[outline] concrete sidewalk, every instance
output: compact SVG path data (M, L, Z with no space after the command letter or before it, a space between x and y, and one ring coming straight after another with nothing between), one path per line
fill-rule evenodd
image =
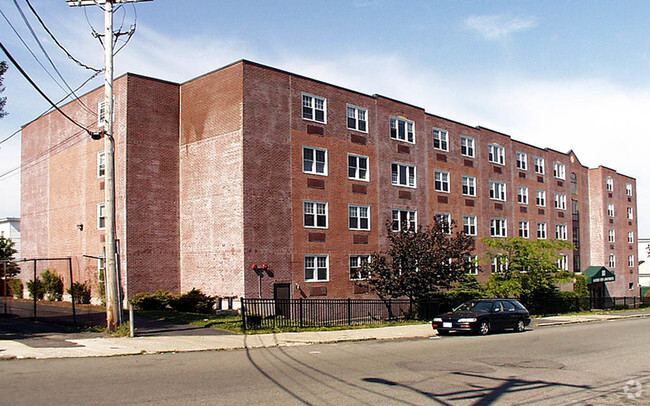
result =
M0 359L35 359L81 357L92 357L179 352L246 349L304 345L350 341L411 339L418 339L436 336L436 332L427 323L411 325L376 328L346 330L245 335L233 334L214 335L209 329L196 329L196 335L146 336L131 338L114 338L99 334L86 333L82 334L69 334L61 333L41 335L33 337L16 337L6 336L0 343ZM644 311L593 315L559 316L546 317L532 320L530 328L578 323L650 317L650 309Z

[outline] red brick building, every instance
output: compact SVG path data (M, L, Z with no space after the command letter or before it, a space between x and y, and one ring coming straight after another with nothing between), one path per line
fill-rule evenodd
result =
M199 288L208 294L226 297L259 296L288 295L292 297L344 297L365 296L355 287L356 267L362 258L385 247L387 219L395 219L396 228L408 223L429 224L438 216L453 219L470 233L479 237L522 236L529 238L560 238L575 242L578 250L563 253L562 267L580 272L590 266L605 266L616 274L616 281L604 283L610 296L638 294L638 269L634 249L637 236L635 180L607 168L587 169L575 155L528 145L496 131L471 126L430 114L421 108L378 95L368 95L243 60L180 84L129 74L115 80L115 111L117 222L122 283L128 297L143 291L167 290L177 293ZM93 141L54 111L24 126L22 138L22 246L24 257L72 256L77 279L96 281L98 261L88 257L103 256L103 142ZM98 89L63 107L63 111L94 130L104 90ZM491 274L491 264L483 263L476 276L483 281ZM269 267L260 281L252 265ZM480 241L475 251L480 259L486 252Z

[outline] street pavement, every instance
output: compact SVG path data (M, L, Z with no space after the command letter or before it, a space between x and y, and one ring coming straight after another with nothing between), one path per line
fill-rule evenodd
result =
M229 350L291 346L350 341L436 338L436 333L428 323L398 326L344 330L241 335L220 330L163 322L141 321L136 337L111 337L101 333L70 333L66 329L47 324L12 318L0 318L0 360L95 357L181 352ZM534 319L528 329L578 323L612 321L621 319L650 317L650 309L640 311L587 315L555 316ZM21 325L21 323L33 323L30 325Z

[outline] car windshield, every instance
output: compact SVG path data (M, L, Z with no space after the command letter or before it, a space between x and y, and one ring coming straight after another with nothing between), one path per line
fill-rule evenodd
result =
M492 303L484 301L470 301L464 303L455 309L454 310L455 312L472 311L480 311L487 312L492 309Z

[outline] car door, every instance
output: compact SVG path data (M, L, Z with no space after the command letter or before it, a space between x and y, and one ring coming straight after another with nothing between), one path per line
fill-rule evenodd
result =
M505 326L506 319L505 321L506 315L503 310L503 306L501 301L494 301L490 317L491 321L491 327L494 329L503 329Z
M515 328L517 324L518 318L518 313L516 308L512 302L508 301L501 301L504 313L504 324L505 322L504 328Z

